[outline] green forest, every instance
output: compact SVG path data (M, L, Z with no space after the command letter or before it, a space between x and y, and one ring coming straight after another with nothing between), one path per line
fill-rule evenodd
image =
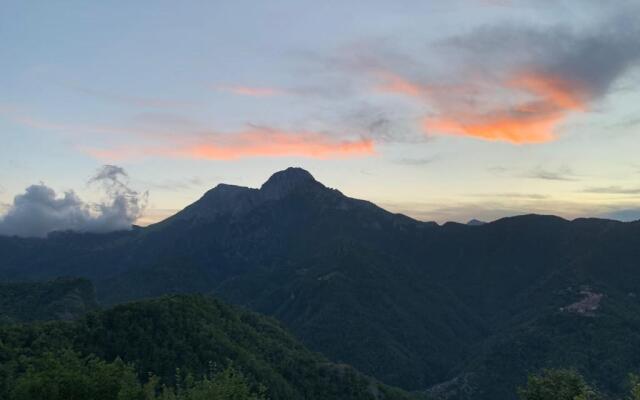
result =
M0 327L0 399L106 399L304 399L410 399L410 394L383 385L345 365L333 364L320 355L309 351L283 329L275 320L224 304L210 297L195 295L175 295L117 306L105 311L96 311L74 321L58 321L6 324Z

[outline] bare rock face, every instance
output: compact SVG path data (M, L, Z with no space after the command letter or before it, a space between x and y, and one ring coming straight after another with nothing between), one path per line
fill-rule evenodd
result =
M585 316L596 316L595 312L599 309L601 301L605 294L595 292L590 287L585 287L579 293L585 297L580 300L565 307L561 307L561 311L567 312L574 313Z

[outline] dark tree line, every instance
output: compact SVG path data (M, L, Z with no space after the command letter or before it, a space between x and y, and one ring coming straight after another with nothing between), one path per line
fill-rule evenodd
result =
M604 400L609 398L599 392L593 387L586 382L583 376L574 370L566 369L547 369L538 374L529 376L526 386L519 388L518 392L521 400ZM640 379L637 375L631 374L628 383L629 391L624 400L640 400Z

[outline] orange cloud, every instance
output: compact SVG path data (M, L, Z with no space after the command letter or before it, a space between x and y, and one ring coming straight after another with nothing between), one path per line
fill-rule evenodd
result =
M256 129L230 134L222 134L212 135L209 140L192 143L176 144L172 146L153 146L120 148L107 150L88 148L82 149L87 153L99 159L114 160L136 158L147 156L158 156L182 158L217 160L227 160L254 157L278 157L287 156L321 158L334 158L371 155L375 153L374 145L371 139L361 138L352 140L338 139L325 133L308 131L297 132L276 130L265 128Z
M246 96L259 97L263 97L274 96L283 94L283 91L274 88L262 87L235 86L234 86L224 86L219 88L222 90L227 91L237 95Z
M469 136L482 139L496 141L505 141L516 144L535 143L544 143L554 139L553 130L562 118L556 115L539 116L522 113L497 112L492 114L457 116L453 119L445 117L424 119L423 128L429 132L439 132L447 134L462 136Z
M251 126L247 130L225 133L212 131L189 120L158 118L153 118L141 126L127 127L72 125L58 124L22 116L14 116L0 107L0 116L7 114L14 121L35 128L77 134L76 149L95 158L103 160L129 160L152 156L163 157L224 160L253 157L308 157L321 159L366 156L375 154L374 140L364 137L340 137L327 132L301 130L297 131L280 130L267 127ZM87 144L86 138L95 134L100 139L101 147Z
M405 95L413 97L418 97L424 95L424 88L419 85L413 83L400 76L389 71L379 71L377 74L378 78L384 82L378 86L377 89L382 92Z
M428 132L473 137L486 140L505 141L516 144L541 143L555 140L555 129L574 111L585 111L591 96L587 89L578 82L539 72L523 71L511 75L497 82L477 78L467 79L458 84L443 83L429 84L419 84L390 71L376 71L375 76L382 82L375 88L381 92L397 94L417 99L433 109L437 115L423 119L422 128Z
M537 73L521 73L513 78L508 85L518 89L522 89L547 101L558 109L563 110L578 110L582 111L586 110L586 101L589 96L587 90L577 82L559 78L554 76Z
M454 100L438 98L432 99L439 112L437 117L426 118L423 122L424 131L479 138L484 140L505 141L516 144L541 143L555 140L555 130L573 111L586 111L589 93L578 83L555 76L538 73L524 72L515 75L495 87L495 92L506 91L510 99L517 99L508 105L505 99L498 99L498 105L488 109L480 107L484 104L496 103L493 92L476 94L478 98L471 102L472 106L465 104L459 99ZM448 95L439 91L438 96Z

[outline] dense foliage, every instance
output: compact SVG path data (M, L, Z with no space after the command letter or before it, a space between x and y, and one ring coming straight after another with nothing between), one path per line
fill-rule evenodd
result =
M322 357L307 350L288 334L273 320L223 304L213 299L197 296L175 296L118 306L106 311L92 313L76 321L7 326L0 328L0 398L121 399L137 398L141 390L149 391L150 384L161 399L199 399L212 390L245 393L221 398L245 399L249 396L266 396L270 399L408 399L408 395L377 383L347 366L332 364Z
M207 399L230 400L257 400L264 399L261 387L254 391L242 374L230 367L220 372L196 380L191 377L173 386L160 385L157 377L150 375L145 385L140 382L133 367L118 359L109 363L92 356L84 357L70 350L64 350L54 353L49 352L36 356L20 359L22 373L5 381L4 399L11 400L169 400L203 400Z
M571 370L544 370L540 375L532 375L528 378L527 385L519 390L519 397L523 400L597 400L597 393L587 384L582 376L576 372Z
M531 374L528 379L526 385L519 388L518 392L520 400L610 400L614 399L618 400L622 398L626 400L640 400L640 378L634 374L629 374L626 385L627 393L622 397L609 397L601 393L587 382L581 374L574 370L570 369L546 369L537 374Z

